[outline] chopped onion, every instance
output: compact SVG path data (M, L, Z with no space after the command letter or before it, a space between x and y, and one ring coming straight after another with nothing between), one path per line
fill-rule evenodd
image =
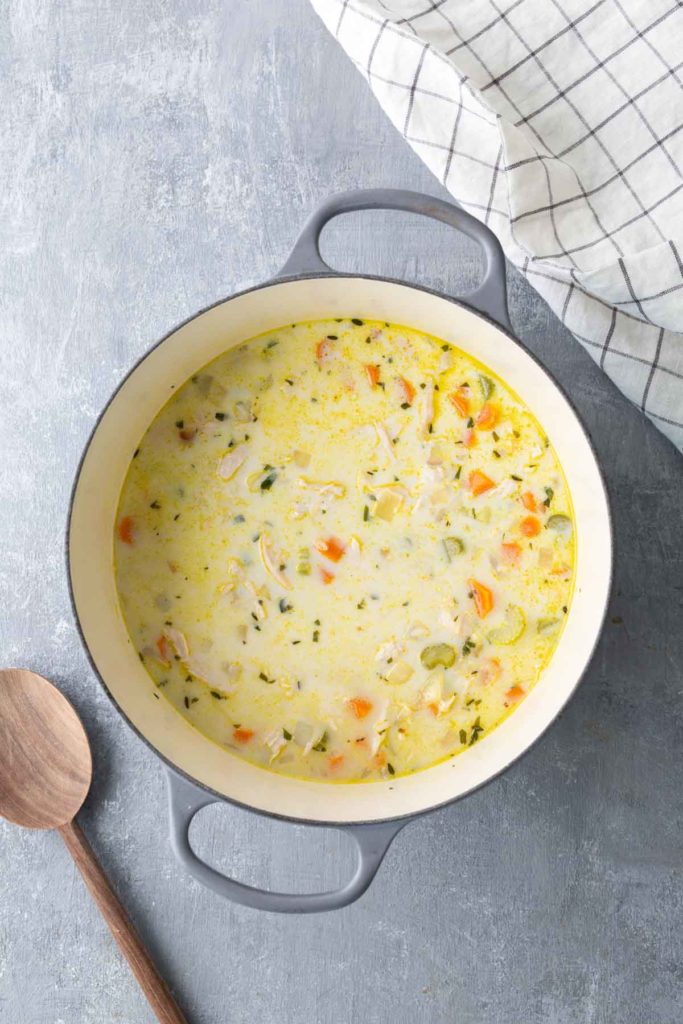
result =
M403 496L395 490L391 489L384 489L381 494L375 505L374 512L374 516L385 521L391 521L403 503Z
M218 471L219 476L226 481L231 479L247 458L248 450L246 445L239 445L224 456L219 464Z

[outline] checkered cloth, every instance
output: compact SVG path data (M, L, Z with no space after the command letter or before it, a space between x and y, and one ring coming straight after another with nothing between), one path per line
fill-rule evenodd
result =
M312 0L313 6L365 77L396 127L458 201L497 232L506 253L616 384L679 446L683 448L683 66L683 6L675 0Z

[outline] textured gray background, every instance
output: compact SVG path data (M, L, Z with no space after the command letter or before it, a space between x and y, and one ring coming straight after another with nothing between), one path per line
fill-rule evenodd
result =
M510 280L511 313L518 332L570 390L603 459L616 517L617 571L610 621L579 694L544 740L511 772L466 801L412 824L398 838L371 890L355 907L323 917L284 918L233 907L197 887L174 863L168 842L162 771L156 758L123 724L100 690L81 650L68 605L62 551L68 494L79 452L103 403L131 363L179 319L238 288L263 279L282 263L306 211L333 190L390 184L441 193L437 184L387 123L358 75L302 0L118 0L5 0L0 19L1 124L0 175L0 477L2 508L0 659L53 676L80 709L92 739L97 776L81 821L193 1024L312 1022L322 1024L679 1024L683 1011L681 612L683 595L680 456L614 389L520 278ZM3 1024L148 1024L151 1016L56 836L26 833L0 823L0 1019ZM199 849L247 881L311 888L339 881L352 862L346 840L333 833L270 823L224 806L204 811L194 831ZM394 214L349 217L329 231L326 250L337 266L384 272L454 291L477 277L476 254L450 231Z

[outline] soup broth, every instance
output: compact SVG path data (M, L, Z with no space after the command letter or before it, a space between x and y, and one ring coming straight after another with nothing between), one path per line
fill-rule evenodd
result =
M558 642L571 599L575 543L570 495L555 453L528 408L495 375L454 346L409 328L355 318L288 325L228 351L182 385L155 418L134 455L122 490L114 540L117 588L130 639L162 696L198 730L237 755L273 771L329 782L373 781L420 770L468 749L504 719L535 686Z

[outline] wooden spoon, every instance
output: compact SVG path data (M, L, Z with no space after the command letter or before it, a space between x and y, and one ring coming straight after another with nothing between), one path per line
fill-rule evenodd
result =
M58 829L89 889L157 1017L160 1024L188 1024L158 972L82 832L74 820L90 788L92 773L92 758L87 736L77 713L65 697L48 680L26 669L0 670L0 815L13 823L35 829Z

